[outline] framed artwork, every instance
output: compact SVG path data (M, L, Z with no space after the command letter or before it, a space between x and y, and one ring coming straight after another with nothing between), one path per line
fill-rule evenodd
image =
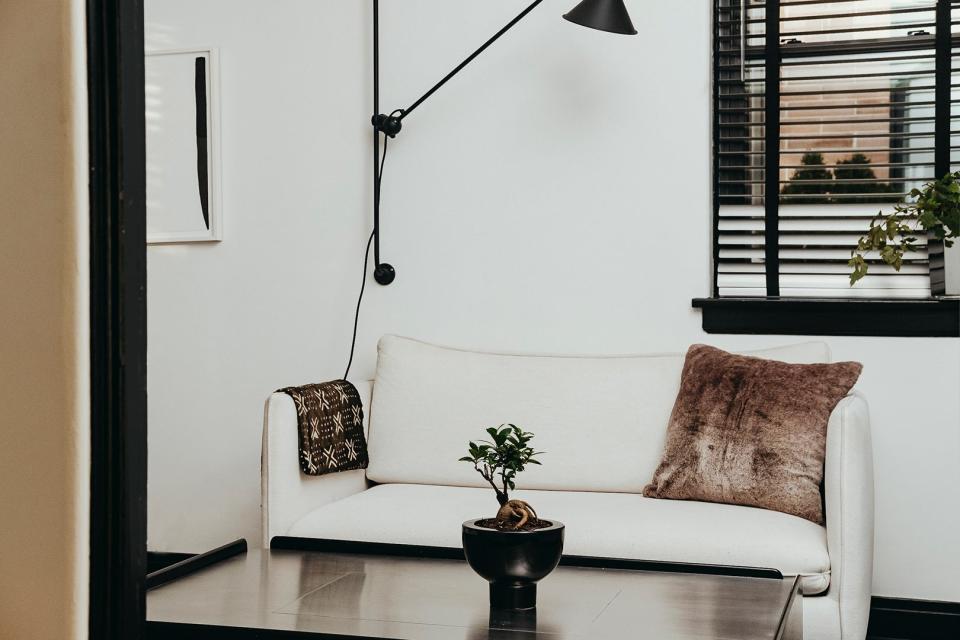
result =
M220 120L218 58L216 48L147 51L145 58L147 193L147 244L158 244L220 241L222 237L222 216L220 186Z

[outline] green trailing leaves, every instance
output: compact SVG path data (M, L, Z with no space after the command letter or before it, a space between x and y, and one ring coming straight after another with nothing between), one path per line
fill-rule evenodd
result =
M869 254L875 253L886 264L899 271L908 252L916 251L919 236L927 235L944 242L945 246L952 247L955 238L960 237L960 172L954 172L926 185L921 189L913 189L909 195L909 200L896 205L893 213L885 215L881 212L871 222L870 227L852 252L848 264L852 269L850 279L851 287L869 273Z

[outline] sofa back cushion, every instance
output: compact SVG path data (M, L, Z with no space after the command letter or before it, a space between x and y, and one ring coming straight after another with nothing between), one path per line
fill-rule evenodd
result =
M488 486L470 465L457 460L466 454L467 441L484 438L484 428L512 422L535 434L535 449L546 452L539 457L543 466L530 466L518 479L518 488L641 493L657 467L664 445L667 424L678 391L684 358L682 354L602 357L518 355L483 353L447 348L387 335L380 341L370 414L368 479L380 483L405 483L462 486ZM755 353L760 356L798 363L830 361L828 349L823 343L811 343Z

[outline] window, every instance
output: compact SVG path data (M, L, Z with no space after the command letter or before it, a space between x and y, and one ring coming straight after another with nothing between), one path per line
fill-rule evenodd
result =
M889 210L914 188L960 167L960 72L953 69L960 52L960 3L942 0L714 0L714 300L906 301L929 302L943 291L943 246L931 241L909 255L899 273L869 254L871 274L851 289L847 262L853 247L879 211ZM939 306L955 308L954 300Z

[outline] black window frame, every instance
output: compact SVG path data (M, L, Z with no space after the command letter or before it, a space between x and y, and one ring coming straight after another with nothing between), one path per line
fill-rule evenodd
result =
M693 307L701 310L704 331L713 334L757 334L914 337L960 337L960 298L944 296L942 247L931 247L931 254L940 253L939 266L931 265L931 299L839 298L779 297L779 198L765 198L766 270L769 295L765 297L720 297L718 288L720 191L717 161L721 138L716 116L720 103L718 13L713 3L713 69L713 165L712 174L713 206L712 297L693 299ZM936 50L936 74L935 153L936 175L946 175L950 170L952 52L959 39L951 34L952 0L936 0L936 35L932 37ZM779 96L781 45L780 40L780 0L766 0L766 59L776 61L766 67L767 94L777 98L767 101L765 117L767 158L765 177L767 184L777 184L779 179ZM821 53L840 53L851 47L847 42L827 45L801 45ZM900 43L904 47L930 48L930 39L917 37L915 46L909 42Z

